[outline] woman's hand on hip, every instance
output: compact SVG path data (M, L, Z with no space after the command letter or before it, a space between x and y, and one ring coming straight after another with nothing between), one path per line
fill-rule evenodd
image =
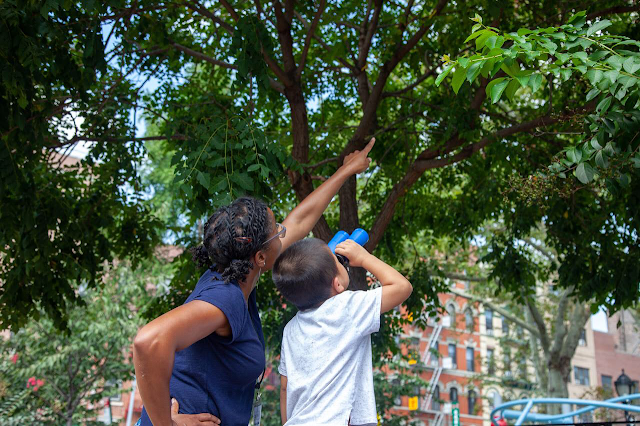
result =
M375 138L372 138L362 151L357 150L346 156L342 165L347 168L353 174L357 174L365 171L369 166L372 160L368 156L375 142Z
M174 426L216 426L221 424L220 419L208 413L192 414L179 414L179 402L174 398L172 398L171 412L172 424Z

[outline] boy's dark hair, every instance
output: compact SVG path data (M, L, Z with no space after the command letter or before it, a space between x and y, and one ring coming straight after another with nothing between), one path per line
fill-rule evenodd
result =
M314 238L307 238L294 243L279 256L274 264L272 276L277 290L300 310L304 310L320 306L323 302L331 297L331 287L333 279L338 275L338 269L334 259L325 242Z
M208 267L220 273L223 279L227 282L234 280L239 281L243 280L253 266L251 258L257 251L261 249L271 230L268 220L267 206L263 201L250 197L240 197L227 206L220 207L207 221L204 226L204 237L203 244L191 249L193 260L201 267Z

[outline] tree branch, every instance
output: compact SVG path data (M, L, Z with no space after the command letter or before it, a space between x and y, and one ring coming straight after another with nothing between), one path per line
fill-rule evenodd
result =
M326 4L326 0L321 0L320 4L309 29L305 37L305 41L303 50L297 72L298 79L301 77L303 69L304 69L312 37L314 35L319 22L320 18L324 11Z
M527 122L514 125L483 138L476 143L462 148L457 154L449 155L454 151L462 146L464 142L458 135L454 135L443 147L425 150L419 155L409 168L406 174L399 182L395 184L371 228L370 239L366 246L370 252L375 249L393 216L395 207L400 199L406 192L422 175L427 170L442 167L462 161L492 143L501 139L515 134L529 131L538 127L548 126L571 118L575 113L556 117L548 116L543 116ZM472 107L476 103L475 98Z
M449 292L464 298L478 302L490 308L494 311L498 313L508 320L517 324L528 331L537 338L541 338L537 329L521 319L513 315L509 312L493 302L483 297L476 296L455 288L449 288Z
M172 46L188 55L205 61L210 63L224 68L237 70L237 66L232 64L227 63L213 58L200 52L194 50L190 48L179 44L170 40Z
M229 3L227 0L220 0L220 2L227 11L236 22L239 20L239 15Z
M231 34L234 34L234 29L231 25L224 21L206 8L205 6L200 3L196 1L185 2L186 7L201 14L202 15L210 19Z
M577 301L573 306L568 323L569 327L565 341L560 353L560 357L566 357L570 358L574 354L579 342L582 330L583 330L585 325L591 314L588 306Z
M382 98L392 97L400 95L412 90L429 77L435 74L435 69L431 69L426 72L413 83L405 88L396 91L390 92L382 92Z
M566 288L561 295L558 305L556 316L553 345L551 347L550 354L549 356L553 358L558 357L563 345L567 331L565 324L565 318L566 312L569 302L569 296L573 289L573 285L572 287Z
M549 348L550 344L547 329L542 316L534 302L529 296L524 296L525 302L528 309L528 312L531 316L538 329L542 348L546 356L549 352Z
M589 20L599 17L611 14L627 13L636 11L640 11L640 5L636 5L634 6L619 6L613 7L599 11L586 15L586 19Z
M560 264L558 260L557 261L557 257L552 254L551 251L543 247L532 240L532 238L528 237L529 238L525 238L522 240L539 252L545 257L553 263L559 268Z

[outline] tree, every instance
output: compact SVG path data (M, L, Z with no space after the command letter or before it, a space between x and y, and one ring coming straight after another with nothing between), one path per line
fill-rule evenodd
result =
M0 394L0 415L5 425L36 424L51 425L102 424L89 420L96 417L98 411L104 409L104 399L123 392L122 382L133 378L133 366L130 362L130 344L140 322L135 313L135 304L146 298L144 284L148 280L141 280L133 274L127 266L121 265L109 271L110 285L101 290L93 289L84 291L80 298L84 306L70 304L68 313L68 330L62 331L57 328L55 322L42 312L39 320L32 320L19 331L0 343L3 355L0 361L0 381L3 385L3 390Z
M535 370L537 391L547 397L569 398L567 385L570 380L571 362L586 324L591 315L590 301L584 301L572 293L573 288L557 289L558 272L565 257L540 243L544 238L544 232L539 230L530 236L520 239L519 262L496 262L485 276L458 277L458 279L472 279L475 283L469 292L451 288L452 293L468 298L482 304L528 333L528 339L521 339L523 346L519 350L523 351L523 359L529 358ZM534 292L529 294L527 286L523 286L522 291L517 297L510 299L500 288L499 281L510 275L499 268L512 267L517 264L519 271L531 273L537 284ZM479 247L479 254L484 253L483 260L491 260L494 256L489 245L489 250L485 247ZM500 227L490 226L488 234L504 232ZM559 407L550 406L552 410ZM508 346L510 342L503 342Z
M148 255L159 223L153 220L139 180L139 167L145 141L161 140L174 166L186 223L181 228L185 244L197 241L197 223L213 208L244 192L271 199L277 213L305 196L351 151L363 147L371 135L379 138L373 152L377 167L358 183L353 178L341 189L339 210L330 210L314 229L314 235L328 240L336 229L368 228L371 238L366 248L390 260L403 258L408 242L423 229L465 243L489 217L504 216L508 231L496 245L504 248L544 219L548 228L548 245L569 256L559 274L559 286L566 288L576 283L575 293L616 309L636 300L639 266L637 245L638 189L637 168L628 172L630 183L614 194L567 183L560 191L532 185L538 197L531 203L522 202L531 187L524 184L576 139L575 128L589 107L584 98L586 80L576 73L564 85L551 82L552 92L517 93L514 103L491 103L485 92L490 79L480 77L454 94L447 85L434 85L443 55L460 56L475 12L505 31L559 25L580 9L587 10L586 20L607 17L614 24L605 30L637 40L636 5L620 6L614 1L574 3L544 1L533 4L509 1L452 3L446 0L400 6L382 1L301 4L293 2L164 3L117 0L104 3L75 4L53 1L23 5L9 1L2 4L4 51L3 121L2 182L2 290L2 325L21 325L30 314L31 300L41 300L47 310L57 313L62 300L71 299L78 277L99 277L103 259ZM46 155L82 141L94 146L82 169L70 171L52 166ZM156 125L158 132L138 138L133 126L139 113ZM55 292L25 284L49 282L41 276L56 267ZM500 284L517 292L523 284L532 289L535 282L503 279ZM158 81L158 89L145 92L143 83L150 78ZM191 277L196 273L181 259L186 269L178 276ZM87 217L86 222L74 227L70 217ZM362 288L366 283L361 271L353 281ZM70 224L48 238L61 224ZM67 125L70 137L59 131Z

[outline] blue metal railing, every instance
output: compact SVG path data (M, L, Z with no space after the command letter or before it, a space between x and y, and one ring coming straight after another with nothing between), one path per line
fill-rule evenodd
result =
M498 426L495 419L496 414L507 419L517 419L514 426L521 426L524 421L532 421L538 423L573 423L572 417L578 415L600 408L605 408L630 412L640 413L640 406L621 403L618 401L625 401L640 400L640 393L614 398L604 401L583 400L579 399L549 398L522 399L505 403L493 409L491 413L491 420L494 426ZM535 404L570 404L584 407L570 412L556 415L541 414L529 412ZM525 405L521 411L515 410L507 410L507 408L521 405Z

